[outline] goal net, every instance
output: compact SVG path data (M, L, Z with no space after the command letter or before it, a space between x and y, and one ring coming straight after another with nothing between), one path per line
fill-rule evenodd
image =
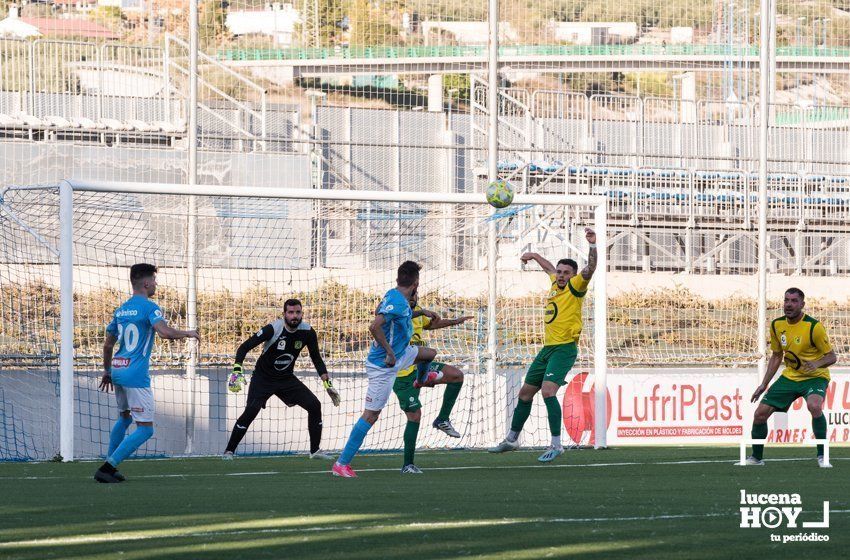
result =
M453 440L429 426L440 408L444 387L422 390L423 424L418 443L424 448L483 447L503 436L527 365L542 344L544 299L550 283L540 270L522 270L519 255L533 249L553 261L568 256L582 263L588 252L583 229L604 218L604 198L591 196L519 195L511 207L494 213L480 195L297 190L238 187L196 187L197 196L186 196L187 186L74 184L72 198L72 256L64 255L73 272L73 373L63 385L60 369L61 246L60 187L6 189L0 208L2 311L0 397L0 460L50 459L60 450L60 393L73 389L73 457L102 457L117 411L114 395L99 391L104 331L114 309L129 297L129 266L142 261L159 266L156 300L170 324L182 329L197 325L203 337L196 356L187 342L157 340L151 357L151 375L156 404L156 434L138 453L147 457L221 453L234 423L246 404L246 392L229 393L225 384L238 345L261 327L282 315L283 301L294 296L304 303L304 320L318 332L321 351L343 400L339 408L332 407L306 353L300 357L295 372L323 403L323 448L340 449L362 409L366 385L363 362L372 338L367 329L381 296L394 285L396 267L408 258L423 264L419 303L444 317L473 316L460 326L425 332L426 343L438 350L438 360L461 367L467 377L450 418L463 437ZM307 413L271 398L238 449L242 454L277 454L308 450ZM406 419L393 397L364 445L371 450L400 449ZM585 324L576 371L594 372L594 304L605 277L602 264L585 303ZM527 445L544 445L549 438L544 407L537 403L523 438ZM250 352L245 371L251 372L260 349ZM496 268L488 267L488 250L496 246ZM495 278L498 292L490 298L490 281ZM495 340L497 353L491 361L490 344Z

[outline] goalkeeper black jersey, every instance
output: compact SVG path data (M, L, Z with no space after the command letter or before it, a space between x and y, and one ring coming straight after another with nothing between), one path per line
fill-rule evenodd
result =
M241 344L236 353L235 363L241 364L250 350L264 343L263 350L256 364L254 374L272 378L277 378L293 374L295 363L302 349L306 346L311 359L319 375L327 374L327 369L319 351L317 335L314 329L308 324L303 322L292 332L287 329L283 320L279 319L265 326L251 337Z

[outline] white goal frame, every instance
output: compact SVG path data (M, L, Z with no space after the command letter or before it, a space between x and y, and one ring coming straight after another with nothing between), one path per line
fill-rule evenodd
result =
M75 191L86 192L263 198L304 200L468 204L487 205L483 193L440 193L276 188L244 186L220 186L74 180L64 180L59 183L60 240L59 245L60 275L60 452L64 461L72 461L74 456L74 397L73 342L74 324L73 307L74 265L73 242L73 195ZM594 209L594 224L597 235L598 259L595 277L594 300L594 355L595 448L607 447L607 246L607 198L600 195L570 195L516 194L514 204L558 206L582 206ZM497 280L497 258L488 258L487 374L496 375L496 351L498 347L496 314ZM191 293L194 288L195 267L194 248L190 242L187 258L189 272L188 328L197 328L194 306L196 294ZM488 255L497 255L496 227L488 227ZM187 376L191 384L197 360L194 343L187 368ZM491 415L491 437L495 441L503 436ZM191 451L193 430L187 425L187 451ZM189 220L189 228L194 227L194 220Z

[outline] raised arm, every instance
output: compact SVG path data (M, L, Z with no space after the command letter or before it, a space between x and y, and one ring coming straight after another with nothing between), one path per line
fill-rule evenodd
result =
M307 348L312 362L317 372L324 382L328 379L328 371L325 362L324 362L319 348L317 335L315 331L311 329L310 335L307 342Z
M340 394L333 385L329 377L326 365L322 358L318 344L318 338L315 330L311 330L310 336L308 339L307 345L310 357L319 375L323 382L323 386L331 399L334 406L339 406L341 401Z
M424 329L427 330L436 330L461 324L473 318L473 316L464 316L456 318L442 318L438 316L437 319L432 319Z
M555 274L555 266L549 261L537 253L528 252L523 254L520 258L523 264L526 264L528 261L533 260L540 266L542 270L548 274Z
M265 326L259 331L243 342L237 349L234 363L241 365L250 351L265 342L271 339L274 333L274 327L270 324Z
M175 340L187 338L193 338L200 341L200 336L196 330L180 330L169 326L165 320L161 320L153 324L153 328L162 339Z
M588 281L591 279L596 269L598 254L596 244L596 233L590 228L585 228L586 238L590 246L587 260L587 264L581 272L583 278Z

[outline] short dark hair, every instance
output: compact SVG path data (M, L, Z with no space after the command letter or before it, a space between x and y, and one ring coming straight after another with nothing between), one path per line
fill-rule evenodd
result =
M792 294L797 295L801 298L800 299L804 301L805 300L805 296L804 292L800 289L795 287L792 287L787 290L786 290L785 294Z
M303 307L303 306L300 300L295 298L290 298L285 301L283 307L284 312L286 312L287 308L290 307L298 306Z
M417 263L413 261L404 261L399 267L397 273L397 284L402 287L408 287L413 285L418 280L420 271L422 267Z
M135 286L139 281L152 276L159 271L155 265L147 263L138 263L131 266L130 271L130 282Z
M565 258L558 261L556 266L561 264L571 266L575 274L578 272L578 265L576 261L572 259L566 258Z

